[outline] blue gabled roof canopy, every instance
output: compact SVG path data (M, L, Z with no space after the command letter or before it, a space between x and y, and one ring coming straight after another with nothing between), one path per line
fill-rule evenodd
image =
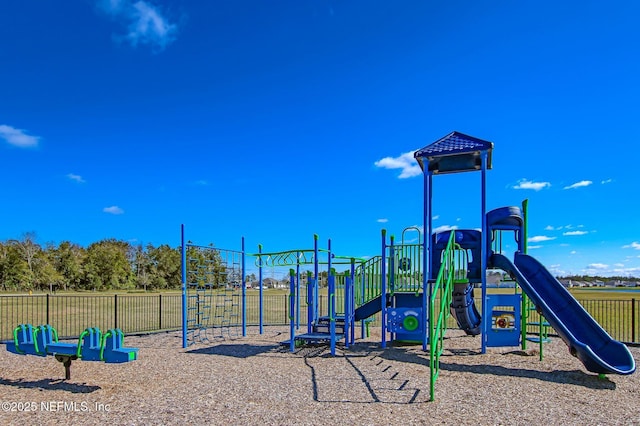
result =
M426 164L429 170L435 174L454 173L469 171L480 170L482 166L481 155L482 151L487 151L487 169L492 169L492 155L493 143L454 131L429 145L415 152L414 156L424 172Z

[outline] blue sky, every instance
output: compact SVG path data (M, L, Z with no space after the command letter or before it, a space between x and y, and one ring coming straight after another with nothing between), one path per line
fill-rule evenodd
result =
M108 237L143 243L179 245L181 223L194 242L238 249L243 235L250 253L261 243L266 251L312 247L314 232L325 242L328 237L339 254L361 256L379 255L380 228L400 236L404 227L422 224L422 180L410 153L455 130L494 142L493 166L488 173L488 209L530 201L530 252L556 274L640 275L640 211L637 145L640 140L640 34L637 30L640 6L637 1L537 1L269 1L119 0L22 1L0 3L0 100L0 175L3 182L0 240L19 238L26 232L36 232L40 244L69 240L84 245ZM434 227L479 228L479 172L435 177Z

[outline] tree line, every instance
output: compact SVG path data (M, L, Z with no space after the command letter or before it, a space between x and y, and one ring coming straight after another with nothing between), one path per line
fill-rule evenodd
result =
M37 243L35 233L26 233L19 239L0 242L0 290L9 292L16 291L39 291L71 290L78 291L86 290L95 291L124 290L157 290L176 289L181 287L181 247L173 248L167 245L153 246L152 244L142 245L114 239L105 239L91 244L86 248L67 240L58 244L48 243L43 246Z

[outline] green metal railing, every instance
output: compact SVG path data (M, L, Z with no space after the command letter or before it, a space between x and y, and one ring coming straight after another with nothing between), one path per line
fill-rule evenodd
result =
M440 356L444 349L444 336L447 330L454 283L466 280L466 265L467 259L466 252L455 243L455 232L451 232L446 248L443 252L441 266L436 279L432 287L429 303L429 334L430 398L432 402L435 398L435 383L440 373Z
M393 257L390 256L390 282L394 283L390 287L390 293L392 294L397 291L402 292L415 292L417 295L422 289L422 244L399 244L393 246Z
M380 296L381 295L382 271L382 256L375 256L358 265L355 272L355 281L354 290L356 306L360 306Z

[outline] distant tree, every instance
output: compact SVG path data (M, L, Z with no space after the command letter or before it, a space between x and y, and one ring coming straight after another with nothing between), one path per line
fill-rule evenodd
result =
M30 274L27 263L23 258L17 246L14 243L8 242L0 245L0 279L3 291L17 291L23 289L23 284L27 279Z
M149 272L150 287L157 290L165 289L180 288L181 284L181 256L180 249L173 249L166 245L161 245L156 248L151 245L147 245L147 253L150 261L149 266L150 274Z
M42 250L41 246L36 242L36 236L35 232L24 233L21 240L11 240L11 242L17 249L23 260L26 262L28 271L23 276L21 285L25 290L29 290L33 289L35 277L35 272L34 272L37 254L38 255Z
M8 258L8 254L9 248L4 243L0 243L0 282L2 286L3 291L8 291L7 284L7 280L6 275L9 269L7 260Z
M113 290L128 290L137 286L147 289L159 290L181 288L181 252L179 248L172 248L166 244L156 247L150 244L145 247L141 245L134 246L127 242L114 239L106 239L90 244L86 249L79 245L65 240L58 245L49 242L44 249L37 243L35 233L27 233L19 240L10 240L0 244L0 291L24 291L37 288L52 291L56 288L79 290L85 289L98 291ZM187 255L188 282L196 285L220 288L229 285L237 285L241 283L241 271L236 258L236 264L226 258L227 254L216 249L211 243L208 247L200 247L190 246ZM255 274L249 274L248 279L256 280Z
M104 290L131 289L134 285L134 275L132 270L130 258L131 246L128 242L120 241L113 239L106 239L90 245L87 250L87 255L84 264L84 285L87 289L91 289L99 291Z
M231 283L235 278L229 277L226 265L223 262L219 250L216 250L211 243L208 247L201 247L189 246L187 250L187 281L189 285L206 286L211 286L215 288L219 288Z
M68 241L63 241L56 247L51 246L47 250L52 258L56 270L62 275L63 279L62 285L64 290L71 289L79 290L82 286L84 277L84 268L83 264L86 257L86 250L82 247Z
M146 291L151 279L150 273L151 261L148 254L141 243L133 248L133 259L132 266L133 272L135 276L136 286L141 287Z
M57 270L55 263L54 252L51 250L41 250L36 255L34 262L34 274L33 283L35 288L42 290L48 290L51 294L54 290L54 288L63 287L65 280L64 276Z

